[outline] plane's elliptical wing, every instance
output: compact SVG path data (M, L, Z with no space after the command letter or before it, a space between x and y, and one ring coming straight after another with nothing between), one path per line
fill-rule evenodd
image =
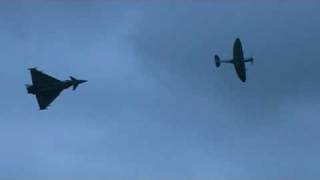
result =
M234 43L233 53L234 59L239 59L243 60L244 58L244 56L241 42L239 38L237 38Z

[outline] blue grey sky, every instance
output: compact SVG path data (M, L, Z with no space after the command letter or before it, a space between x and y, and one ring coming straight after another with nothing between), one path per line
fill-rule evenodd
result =
M30 3L16 2L2 2L0 9L0 44L2 64L0 79L2 85L0 119L0 179L17 180L68 180L72 179L83 180L210 180L284 179L297 180L303 179L315 180L320 178L318 165L320 148L319 113L319 79L320 5L316 2L302 3L248 1L244 3L203 2L147 3L92 1L71 2L65 1L34 1ZM65 90L47 111L39 111L35 98L27 94L24 85L31 82L28 67L35 67L60 79L67 79L70 75L89 80L75 91ZM248 82L242 84L237 77L232 66L223 64L218 70L213 63L213 55L217 53L223 58L231 58L233 40L241 37L246 55L255 57L255 64L247 67Z

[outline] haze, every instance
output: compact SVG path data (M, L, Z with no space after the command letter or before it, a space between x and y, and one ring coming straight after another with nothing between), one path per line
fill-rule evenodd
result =
M320 146L318 142L320 136L319 125L319 76L320 8L319 3L291 3L272 1L268 3L251 2L239 3L208 2L170 3L111 3L99 1L83 1L79 3L63 1L49 2L42 1L27 3L1 2L0 11L1 96L0 107L0 179L65 180L69 179L86 180L165 180L225 180L266 179L315 180L320 178L318 165ZM47 111L39 111L34 97L27 94L24 85L31 82L29 67L35 67L60 79L66 79L71 75L90 81L73 92L69 90L64 91ZM224 59L232 56L232 43L237 36L241 38L246 55L255 57L255 65L247 64L247 82L243 83L238 80L232 66L223 65L218 70L214 64L213 57L216 52Z

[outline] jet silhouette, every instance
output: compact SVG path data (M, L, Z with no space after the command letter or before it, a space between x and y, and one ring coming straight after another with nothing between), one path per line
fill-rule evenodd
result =
M47 108L59 95L63 90L73 86L73 91L77 88L79 84L87 82L86 80L79 80L71 76L70 75L70 80L68 80L62 81L52 77L40 71L35 68L30 68L31 75L32 79L32 85L26 85L27 92L36 96L37 100L40 110L42 110L47 109Z
M233 50L233 59L229 60L220 60L220 57L217 55L215 55L215 61L216 67L220 67L221 63L230 63L234 65L236 71L239 78L242 82L245 82L246 80L246 72L245 63L247 62L251 62L252 64L254 60L253 57L248 58L244 58L244 56L241 42L239 38L237 38L234 43Z

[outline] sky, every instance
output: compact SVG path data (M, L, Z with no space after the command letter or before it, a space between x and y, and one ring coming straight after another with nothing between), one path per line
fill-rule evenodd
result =
M2 67L0 71L1 90L0 113L0 179L17 180L71 180L217 180L241 180L254 179L267 180L300 179L316 180L320 178L318 166L320 146L318 142L320 136L319 107L319 57L320 27L319 23L320 7L318 2L256 1L237 2L227 1L152 2L62 1L12 1L2 2L0 8L0 43ZM68 79L70 75L89 81L75 90L65 90L46 111L39 111L35 97L28 95L24 85L31 83L29 67L35 67L61 80ZM231 59L233 42L237 37L241 38L246 56L252 56L256 59L254 65L247 64L247 82L243 83L238 79L232 66L224 63L219 69L215 67L213 58L216 53L223 59Z

